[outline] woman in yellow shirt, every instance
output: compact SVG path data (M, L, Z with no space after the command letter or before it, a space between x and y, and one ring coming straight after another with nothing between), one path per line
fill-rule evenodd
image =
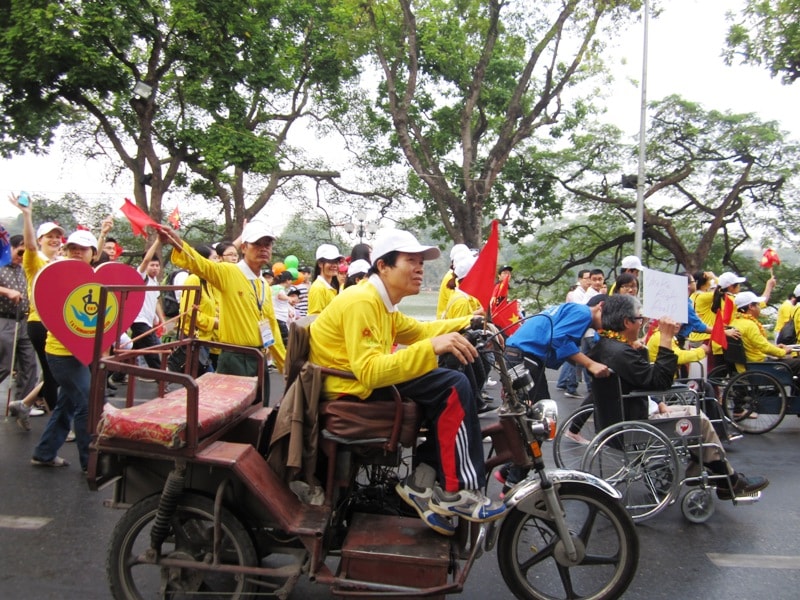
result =
M335 298L339 291L339 263L345 258L333 244L322 244L316 250L316 263L313 282L309 289L307 315L318 314Z

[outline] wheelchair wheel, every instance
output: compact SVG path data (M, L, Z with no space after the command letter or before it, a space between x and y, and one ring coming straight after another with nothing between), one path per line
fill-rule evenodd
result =
M558 468L580 470L586 446L567 437L566 433L573 424L580 424L580 435L587 440L592 440L596 434L593 415L593 405L588 405L579 408L563 421L559 425L553 444L554 462Z
M629 421L615 424L601 431L587 447L582 462L582 469L604 479L621 493L623 503L634 521L643 521L657 514L675 500L680 486L679 461L676 450L665 434L646 422Z
M692 523L698 524L706 522L714 513L715 507L713 499L712 488L696 488L687 492L683 497L681 504L681 510L684 517Z
M785 389L773 375L759 371L745 371L734 376L725 388L723 395L723 408L727 416L742 432L752 434L761 434L772 430L781 422L785 414L787 401Z

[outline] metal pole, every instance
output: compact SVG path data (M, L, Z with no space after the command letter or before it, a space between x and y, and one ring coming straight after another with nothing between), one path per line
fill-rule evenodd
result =
M642 259L643 243L644 207L645 166L646 144L646 99L647 77L648 47L649 5L649 0L644 1L644 25L641 94L640 117L639 147L635 225L634 254Z

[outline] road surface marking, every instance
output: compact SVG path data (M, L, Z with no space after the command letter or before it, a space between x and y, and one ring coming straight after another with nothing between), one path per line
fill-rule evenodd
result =
M0 515L0 528L21 529L38 529L46 525L52 520L51 518L18 516L4 515Z
M796 556L764 555L742 554L728 554L708 553L707 556L718 567L751 568L790 569L800 570L800 557Z

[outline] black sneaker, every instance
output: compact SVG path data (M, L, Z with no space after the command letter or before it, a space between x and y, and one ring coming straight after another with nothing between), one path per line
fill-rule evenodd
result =
M766 488L769 484L769 480L762 476L752 476L748 477L741 473L736 473L736 481L733 485L733 495L729 486L721 486L717 488L717 497L721 500L731 500L736 497L750 496Z

